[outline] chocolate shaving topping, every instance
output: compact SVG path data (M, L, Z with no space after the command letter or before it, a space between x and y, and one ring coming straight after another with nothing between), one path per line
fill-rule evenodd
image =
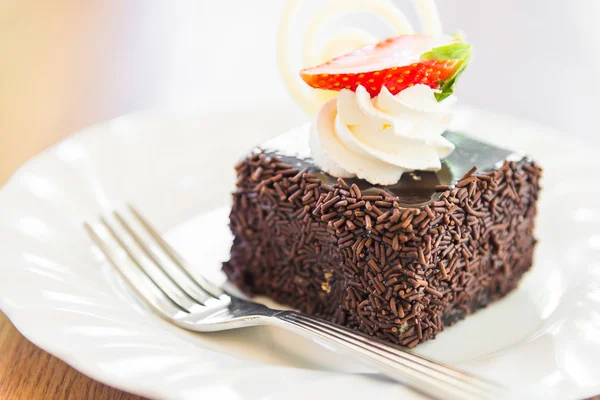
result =
M402 207L394 194L382 190L363 193L355 183L349 184L341 178L333 185L323 184L317 175L307 169L299 170L275 157L260 153L251 155L236 165L237 189L234 193L230 224L234 237L230 260L222 266L230 281L249 294L266 295L281 303L394 343L410 347L435 337L443 329L513 290L521 277L531 266L534 246L533 230L541 169L534 161L506 162L496 170L478 171L474 166L453 186L437 186L438 198L422 208Z

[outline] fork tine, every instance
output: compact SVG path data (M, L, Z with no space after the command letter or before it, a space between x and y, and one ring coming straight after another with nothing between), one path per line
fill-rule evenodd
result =
M141 299L159 315L169 319L174 319L188 313L183 309L169 297L144 273L140 273L134 278L130 278L116 259L112 254L107 244L88 223L84 223L84 228L91 240L102 252L110 264L129 287Z
M156 266L162 270L164 274L172 280L175 285L189 296L203 305L205 304L207 300L212 298L212 295L206 293L198 284L195 280L189 277L189 274L182 273L181 269L176 266L169 268L158 255L144 241L134 230L126 220L115 210L113 213L115 217L120 224L134 240L142 251L154 262Z
M183 259L162 237L140 213L130 204L128 204L128 208L141 225L145 228L148 233L158 244L168 256L191 280L196 282L203 290L215 298L219 298L223 293L223 291L207 280L202 276L195 277L191 275L189 266L187 264Z
M191 311L196 307L201 306L192 298L179 288L177 284L173 281L169 275L164 273L159 267L153 271L148 268L136 255L130 246L129 247L105 218L100 217L100 221L108 231L112 237L125 252L130 260L168 297L181 308L187 311Z

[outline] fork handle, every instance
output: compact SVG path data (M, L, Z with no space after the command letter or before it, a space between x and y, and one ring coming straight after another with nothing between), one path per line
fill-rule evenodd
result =
M300 313L287 311L275 315L281 325L311 339L321 339L353 354L368 362L380 372L393 379L399 381L416 390L433 398L442 399L458 399L462 400L477 399L499 399L508 397L508 391L497 384L481 379L449 366L438 363L408 351L402 348L355 332L343 327Z

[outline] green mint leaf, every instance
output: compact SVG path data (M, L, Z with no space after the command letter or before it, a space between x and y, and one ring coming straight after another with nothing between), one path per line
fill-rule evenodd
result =
M455 42L450 44L434 48L428 52L421 55L421 59L428 60L432 59L439 60L462 60L466 58L470 55L471 51L471 45L463 42Z
M459 61L459 64L453 75L445 81L440 81L440 91L434 94L438 102L442 101L453 94L455 84L457 80L466 68L472 57L472 47L470 44L463 42L460 33L454 36L454 42L446 45L434 48L428 52L421 55L421 60L452 60Z
M442 101L451 95L453 93L448 93L448 91L444 92L441 88L444 88L445 84L446 83L442 80L439 80L440 90L440 91L435 93L434 95L437 101L440 102Z
M445 82L440 80L440 91L435 93L436 99L439 103L454 93L454 86L457 80L466 68L471 58L470 52L465 59L461 63L454 74Z

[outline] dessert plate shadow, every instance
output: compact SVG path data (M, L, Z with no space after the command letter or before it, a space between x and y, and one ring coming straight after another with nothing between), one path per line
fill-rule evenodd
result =
M234 182L233 164L249 149L266 138L304 122L299 114L287 110L215 111L202 113L146 112L125 116L90 128L65 140L25 164L0 191L0 307L28 339L93 378L116 387L153 398L201 398L236 399L325 397L359 399L368 396L391 396L416 399L421 397L392 382L373 376L344 356L276 328L257 328L214 334L193 334L166 324L141 305L97 252L90 247L82 228L82 222L130 202L136 205L165 233L167 238L198 271L221 284L220 263L227 258L231 238L227 226L228 205ZM550 129L496 114L464 108L458 111L454 127L482 140L532 155L545 169L537 226L538 247L534 266L514 293L439 334L436 340L418 346L416 352L513 386L577 399L600 393L600 220L600 181L594 174L600 170L600 161L592 149Z

